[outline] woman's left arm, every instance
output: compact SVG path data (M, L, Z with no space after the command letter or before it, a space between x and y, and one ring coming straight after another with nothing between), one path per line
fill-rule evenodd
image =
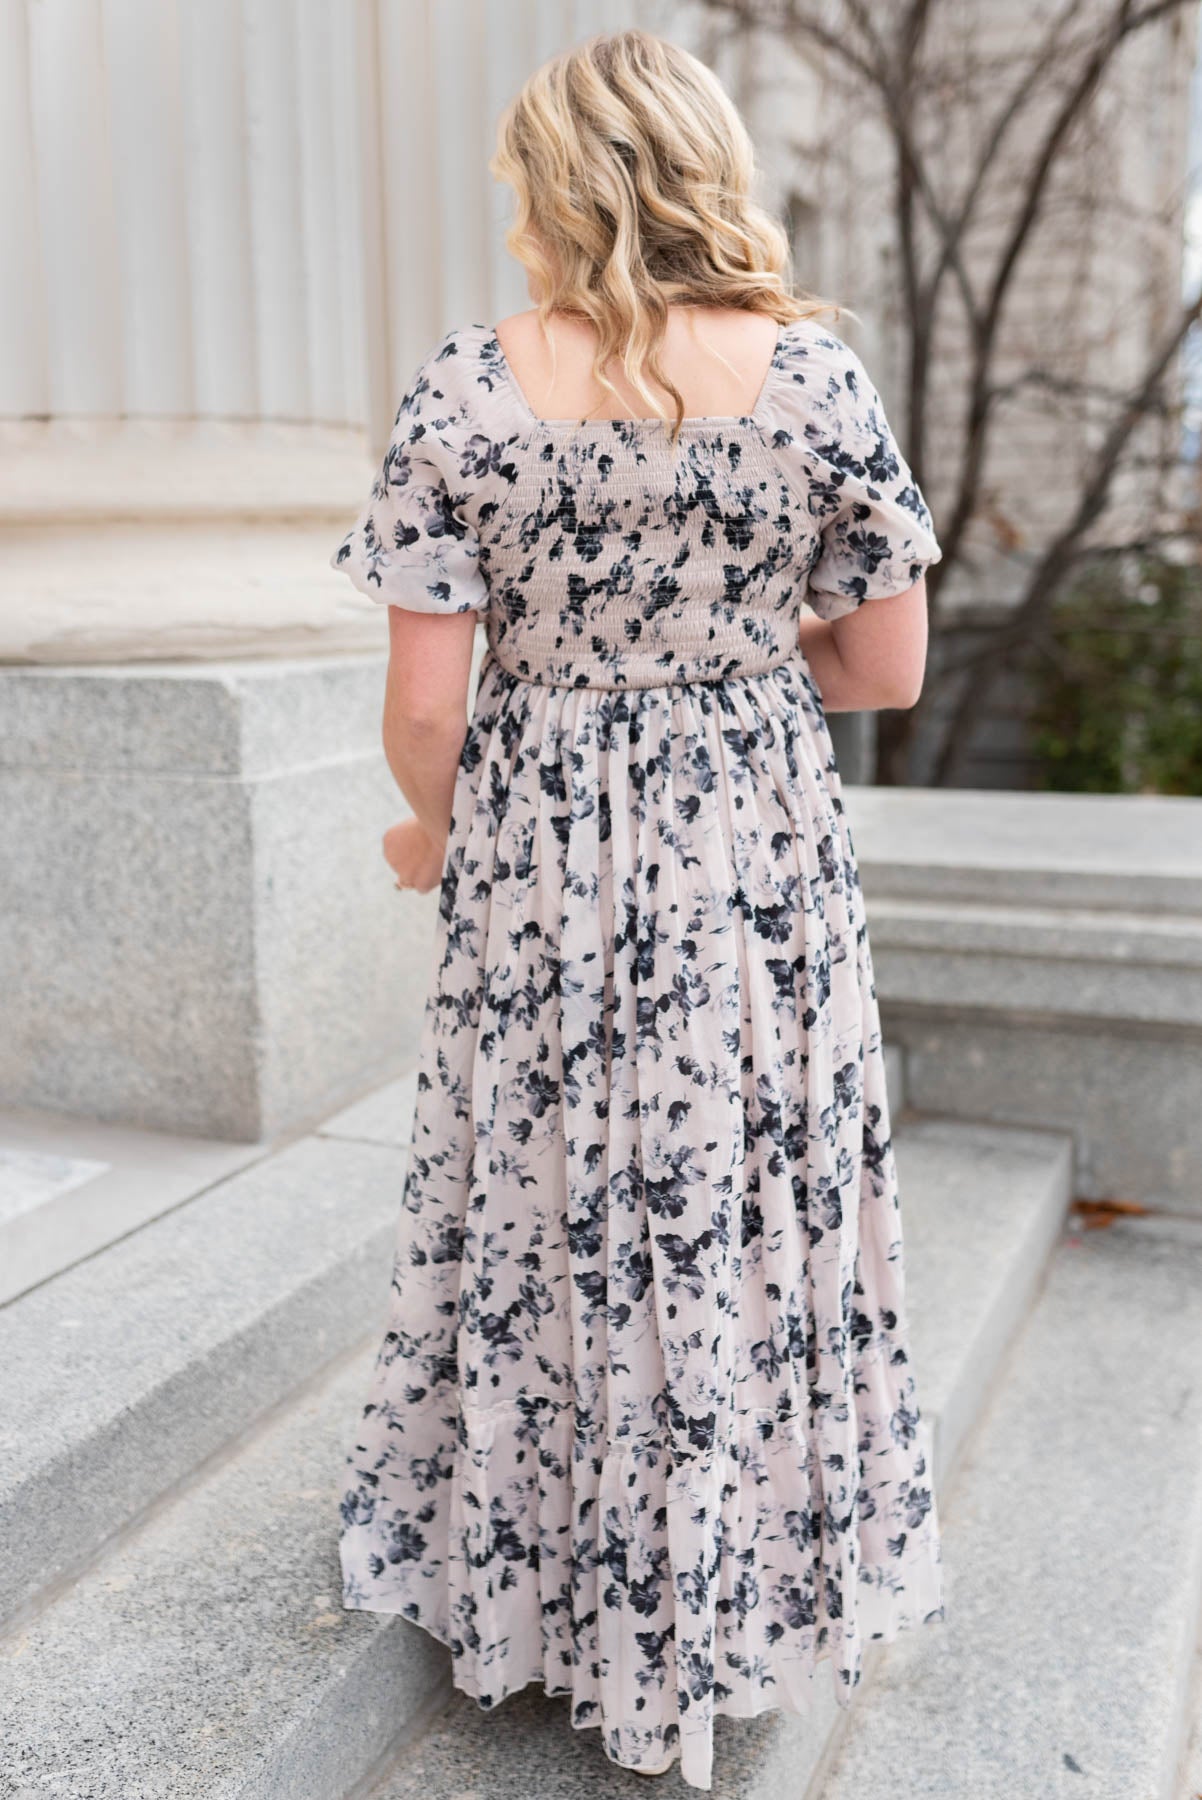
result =
M928 626L925 575L899 595L874 597L829 622L805 613L799 622L799 640L827 713L888 708L907 709L915 704L922 690L928 643Z

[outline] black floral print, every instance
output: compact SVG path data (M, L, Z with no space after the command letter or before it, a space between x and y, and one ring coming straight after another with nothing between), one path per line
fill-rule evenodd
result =
M806 320L782 328L762 394L745 418L689 420L674 451L658 421L538 421L486 325L448 332L416 372L369 502L333 559L372 598L420 611L480 612L489 637L456 780L386 1331L348 1463L340 1536L345 1606L402 1614L450 1646L456 1684L490 1707L532 1680L571 1696L573 1724L596 1729L615 1763L646 1768L677 1751L686 1783L711 1787L714 1716L807 1707L818 1663L829 1660L842 1706L860 1681L864 1644L945 1616L929 1436L909 1362L900 1213L871 957L856 861L823 705L796 636L803 603L829 618L908 587L940 553L928 514L861 363L843 342Z

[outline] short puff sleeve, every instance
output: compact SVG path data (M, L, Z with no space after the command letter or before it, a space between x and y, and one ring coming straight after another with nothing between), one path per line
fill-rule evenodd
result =
M881 399L859 356L840 338L825 332L800 338L782 366L786 377L779 394L780 429L774 447L792 463L793 483L805 499L818 536L808 574L807 602L820 618L831 621L851 612L865 600L905 593L942 554L928 508L888 422Z
M330 560L333 567L344 572L358 589L374 601L424 613L449 614L486 610L490 595L480 564L478 535L464 509L472 497L469 410L456 396L457 376L451 339L443 340L419 366L400 405L386 453L361 514Z

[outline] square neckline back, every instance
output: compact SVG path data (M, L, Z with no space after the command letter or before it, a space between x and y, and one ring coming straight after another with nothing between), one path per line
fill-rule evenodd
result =
M670 425L672 421L663 419L658 415L635 415L605 419L546 418L535 411L517 379L494 325L488 325L486 329L509 390L529 421L542 429L593 427L626 428L636 425ZM732 415L704 414L683 416L679 429L728 425L756 425L776 374L783 341L784 325L778 320L771 355L758 391L748 411Z

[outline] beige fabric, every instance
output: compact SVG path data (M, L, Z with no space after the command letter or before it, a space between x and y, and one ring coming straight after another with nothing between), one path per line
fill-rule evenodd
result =
M612 1762L644 1769L678 1754L686 1784L712 1787L715 1717L809 1708L824 1663L843 1707L860 1681L866 1644L943 1617L941 1551L929 1437L909 1360L899 1195L864 904L827 721L795 629L813 569L813 602L834 613L907 585L936 547L865 378L840 347L788 334L755 419L694 422L672 458L656 422L548 428L522 410L487 332L453 333L418 375L376 494L339 555L351 574L397 606L485 614L489 637L458 769L386 1332L347 1460L340 1541L344 1606L402 1614L450 1647L455 1684L490 1708L530 1681L571 1697L571 1726L597 1730Z

